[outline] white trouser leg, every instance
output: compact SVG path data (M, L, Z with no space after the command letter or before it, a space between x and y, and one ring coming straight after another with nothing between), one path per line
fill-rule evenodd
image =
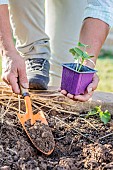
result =
M47 35L48 34L49 35L50 39L52 56L50 61L51 65L50 76L50 85L52 85L59 86L60 84L62 67L61 66L62 63L68 62L72 62L73 58L69 52L69 49L76 45L78 41L79 33L82 21L83 12L85 7L86 1L86 0L83 1L79 0L47 0L46 3L46 35L45 32L45 25L44 4L44 0L9 0L10 4L11 23L13 28L14 36L16 37L17 43L17 49L27 58L32 58L30 57L38 58L36 57L49 59L50 55L49 43L49 39Z
M52 55L50 61L51 66L50 73L50 83L49 85L59 86L60 84L61 78L62 66L61 68L62 63L69 62L73 62L73 56L69 53L69 49L73 47L74 46L76 46L79 38L80 26L81 28L83 13L84 13L84 9L86 5L86 0L47 0L46 3L46 33L49 35L50 39L50 43L51 51Z
M28 58L35 58L39 57L40 58L44 58L49 59L50 55L49 40L48 36L45 33L45 18L44 5L45 1L43 0L9 0L11 24L12 26L14 35L16 39L16 44L18 51Z

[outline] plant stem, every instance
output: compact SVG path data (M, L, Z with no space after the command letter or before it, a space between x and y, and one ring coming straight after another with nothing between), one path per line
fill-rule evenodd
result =
M79 69L79 58L77 61L77 64L76 71L80 70Z
M78 73L80 71L84 61L83 57L80 65L80 66L78 70Z

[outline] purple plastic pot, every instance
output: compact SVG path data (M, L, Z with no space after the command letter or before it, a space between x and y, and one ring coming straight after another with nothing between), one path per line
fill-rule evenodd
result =
M97 72L97 71L86 66L82 66L81 71L81 72L76 71L76 68L77 64L75 63L65 63L67 64L63 64L62 79L61 84L61 88L62 90L66 90L69 93L74 95L83 94L84 94L84 92L87 86L91 83L94 73Z

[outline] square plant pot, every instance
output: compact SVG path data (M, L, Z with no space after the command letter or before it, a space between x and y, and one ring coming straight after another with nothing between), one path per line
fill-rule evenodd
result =
M84 94L85 91L88 85L91 83L94 73L97 72L97 71L86 66L82 65L81 70L80 72L76 71L77 63L65 63L67 64L63 64L62 78L61 83L61 90L65 90L69 93L75 95Z

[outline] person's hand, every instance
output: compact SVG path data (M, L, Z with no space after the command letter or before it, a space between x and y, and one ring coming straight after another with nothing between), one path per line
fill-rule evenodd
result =
M6 53L8 54L4 56L2 56L2 77L3 81L7 83L7 84L11 86L13 92L17 94L21 93L20 92L19 84L24 88L29 88L28 82L26 74L26 70L25 63L23 59L18 53L18 52L13 51L15 52Z
M84 102L88 100L92 97L94 91L97 87L98 85L99 79L96 73L95 73L93 77L93 78L92 82L88 85L86 90L84 94L82 95L73 95L69 93L66 92L68 91L62 90L61 89L61 93L71 99L77 101L77 100L80 101Z
M28 83L26 73L26 69L24 61L17 51L14 44L12 37L11 27L10 25L9 14L8 5L4 4L5 5L0 5L0 56L2 56L2 77L3 81L4 81L9 85L10 85L13 91L13 92L18 94L20 93L19 84L24 88L28 88Z

